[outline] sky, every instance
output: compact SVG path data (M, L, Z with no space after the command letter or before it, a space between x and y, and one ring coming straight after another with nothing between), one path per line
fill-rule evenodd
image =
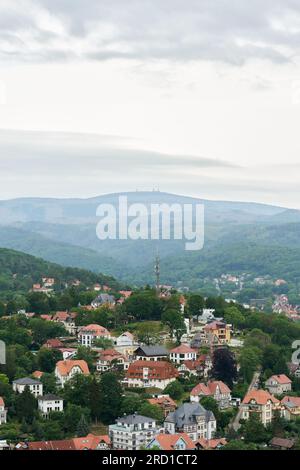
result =
M299 189L300 185L300 0L174 0L0 0L0 199L34 196L43 197L89 197L110 192L160 189L164 191L213 199L262 202L300 209Z

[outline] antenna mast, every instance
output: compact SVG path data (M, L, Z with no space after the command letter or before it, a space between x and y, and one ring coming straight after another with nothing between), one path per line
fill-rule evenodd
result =
M156 278L156 289L157 295L159 295L160 289L160 259L158 251L155 260L155 265L154 269Z

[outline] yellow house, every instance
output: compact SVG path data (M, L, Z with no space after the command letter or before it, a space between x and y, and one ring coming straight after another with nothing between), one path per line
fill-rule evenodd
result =
M214 321L214 322L207 324L204 328L204 330L206 338L211 338L215 337L218 341L219 344L227 344L230 342L231 338L231 326L223 322L218 321Z

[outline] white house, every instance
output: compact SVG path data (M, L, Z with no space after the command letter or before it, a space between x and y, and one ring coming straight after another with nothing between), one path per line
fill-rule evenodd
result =
M18 393L23 393L26 387L28 387L30 391L36 398L43 395L43 385L39 380L33 379L29 377L25 377L25 378L18 379L14 381L13 380L12 386L13 384L13 390Z
M263 425L267 425L271 423L275 412L277 410L281 412L281 405L279 401L272 395L268 391L262 390L252 390L247 393L242 402L241 406L242 414L241 418L244 420L248 420L251 414L255 414Z
M118 347L130 347L134 345L135 344L134 340L134 336L129 332L123 332L115 341L115 345Z
M80 342L82 346L91 347L96 339L104 338L108 339L112 339L109 331L105 328L97 324L91 324L80 328L80 330L78 336L79 342Z
M124 378L123 384L128 387L136 388L143 387L141 388L153 387L158 388L162 390L170 383L176 380L179 374L175 367L171 363L164 361L144 361L140 360L132 363L127 370L125 380Z
M156 421L154 419L136 414L125 416L116 420L115 424L109 426L109 435L113 449L126 450L139 450L151 442L154 436L158 434L159 430L156 425Z
M128 369L129 365L129 361L127 357L113 349L107 349L109 350L104 350L100 351L97 361L96 366L97 371L100 372L104 372L111 369L115 366L121 369L126 370Z
M282 374L278 375L273 375L265 382L265 386L269 391L271 394L280 395L284 393L288 392L292 390L292 382L285 374Z
M200 383L192 389L190 396L190 401L198 403L202 397L213 397L217 401L219 409L225 409L231 407L231 391L227 385L221 381L210 381L206 384Z
M43 416L45 417L49 415L49 413L54 412L62 412L64 407L63 406L63 399L53 394L47 394L43 396L38 398L38 408Z
M7 410L6 410L4 401L2 397L0 397L0 425L5 424L6 424L7 420Z
M153 361L157 361L166 360L168 357L168 351L162 346L157 345L153 346L140 345L136 350L134 354L136 359L136 360Z
M181 344L181 345L175 348L170 351L170 356L169 356L171 361L177 364L181 364L185 362L186 361L195 361L197 357L197 351L194 349L185 344Z
M82 360L74 360L68 359L70 360L62 360L57 362L55 370L55 376L58 384L63 388L66 382L68 381L77 374L89 375L89 369L86 361Z
M195 450L195 444L188 435L184 433L176 434L167 434L161 433L156 436L152 440L147 446L147 449L156 449L170 451L170 450L174 451Z

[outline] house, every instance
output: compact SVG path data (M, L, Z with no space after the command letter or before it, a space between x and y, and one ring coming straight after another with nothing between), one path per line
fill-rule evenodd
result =
M100 352L97 360L96 367L97 371L100 372L104 372L111 369L115 366L119 367L120 369L127 370L129 366L129 361L127 357L113 349L108 349Z
M7 442L7 440L2 440L1 438L0 443L0 451L6 450L10 450L11 448L11 447Z
M6 424L7 420L7 409L5 408L5 404L4 400L0 395L0 425L5 424Z
M58 384L62 387L64 387L65 383L77 374L89 375L89 369L86 361L82 360L76 360L68 359L66 360L61 360L56 363L55 374L56 379Z
M165 417L171 412L175 411L177 406L174 400L169 397L171 396L167 395L161 395L161 396L154 398L152 398L148 399L148 402L153 405L159 406L162 410L164 414Z
M90 433L88 435L84 437L74 438L73 441L75 448L75 450L109 450L111 445L110 439L108 435L103 435L97 436Z
M91 347L96 339L104 338L109 339L111 338L110 332L105 328L97 324L90 324L81 328L80 328L78 336L79 342L80 342L82 346Z
M198 360L187 360L189 361L184 361L177 369L180 374L184 376L185 375L202 376L203 374L203 365L202 361Z
M282 374L278 375L272 375L265 383L265 388L272 394L279 395L283 394L292 390L292 382L286 375Z
M178 372L173 365L168 362L164 361L147 361L139 360L130 364L123 382L125 386L130 387L153 387L163 389L170 383L176 380L178 376Z
M287 439L278 437L274 437L270 442L269 444L271 448L278 450L290 450L294 447L295 443L295 440L293 439Z
M215 315L214 317L215 309L211 309L205 308L204 310L203 308L201 315L197 316L198 322L206 324L215 320L216 320Z
M40 319L47 321L52 321L53 318L52 315L46 314L42 314L41 316L40 314Z
M94 450L108 450L110 447L110 441L109 436L105 435L101 436L96 436L92 434L88 434L87 436L83 437L63 440L49 441L45 441L20 443L15 446L17 450L44 451L71 451Z
M132 295L132 291L130 290L123 290L119 291L119 293L120 294L122 298L126 299L130 297Z
M192 440L195 441L200 438L212 439L216 430L216 420L213 412L206 410L203 406L198 403L184 403L175 411L170 413L166 418L164 425L165 433L175 434L179 432L187 433Z
M42 441L20 443L16 446L18 450L41 451L72 451L76 450L75 445L73 439L68 439L64 440Z
M211 323L206 324L203 329L207 343L216 342L219 344L227 344L230 342L231 338L231 325L227 324L224 322L216 321L214 321Z
M44 277L42 279L43 286L46 287L53 287L54 283L55 285L55 280L54 278Z
M290 420L294 420L300 417L300 397L286 396L281 400L281 405L283 405L283 415L285 419Z
M66 330L70 335L75 335L77 331L77 327L75 321L76 316L77 316L76 312L58 311L53 317L53 321L56 322L62 323Z
M205 378L209 375L208 374L212 367L212 360L210 356L209 355L205 355L201 354L197 359L193 361L189 360L190 361L185 361L179 365L178 370L181 376L182 375L191 375Z
M170 356L169 356L171 361L177 364L181 364L186 361L195 361L197 357L197 351L194 349L185 344L181 344L181 345L175 348L170 351Z
M200 383L192 389L190 396L190 401L198 403L202 397L210 397L214 398L217 402L220 409L225 409L231 407L231 391L225 383L221 381L210 381L206 384L204 383Z
M123 332L115 341L115 345L119 347L129 347L134 346L135 343L133 334L129 332Z
M220 449L226 445L228 441L224 438L214 439L206 439L200 438L195 442L195 446L197 450L216 450Z
M157 449L167 451L195 450L195 445L190 437L185 433L180 433L178 434L159 434L153 438L146 448L149 449Z
M30 391L36 398L43 395L43 385L39 380L33 379L29 377L24 377L26 378L21 378L13 381L12 386L13 384L13 390L18 393L23 393L26 387L28 387Z
M103 293L99 295L91 302L91 306L95 309L96 309L104 305L106 305L110 307L113 307L115 304L115 300L114 296L111 295L106 293Z
M41 413L43 417L47 417L51 412L63 412L63 399L53 394L47 394L43 396L38 398L38 408Z
M241 419L248 420L251 414L254 413L258 416L259 420L266 426L272 422L274 411L278 410L281 411L280 402L272 395L268 391L262 390L256 390L254 389L247 393L243 400L241 406L242 412Z
M32 375L35 379L40 380L44 373L44 372L37 370L33 372Z
M139 450L143 447L147 446L159 432L155 420L151 418L136 414L125 416L116 420L115 423L109 426L109 436L111 441L112 449L119 450Z
M127 356L132 357L138 346L138 344L136 340L135 339L133 334L129 332L123 332L119 337L115 338L113 338L115 347L116 350L121 353Z
M77 351L77 349L76 348L66 347L62 347L64 348L59 348L59 350L62 354L63 358L63 360L70 359L76 355Z
M56 338L52 338L54 339L49 339L44 343L42 347L44 348L51 349L58 349L63 347L64 346L62 342L58 339Z
M136 360L152 361L156 361L165 360L168 358L168 352L164 347L160 346L139 346L135 351L134 353Z

